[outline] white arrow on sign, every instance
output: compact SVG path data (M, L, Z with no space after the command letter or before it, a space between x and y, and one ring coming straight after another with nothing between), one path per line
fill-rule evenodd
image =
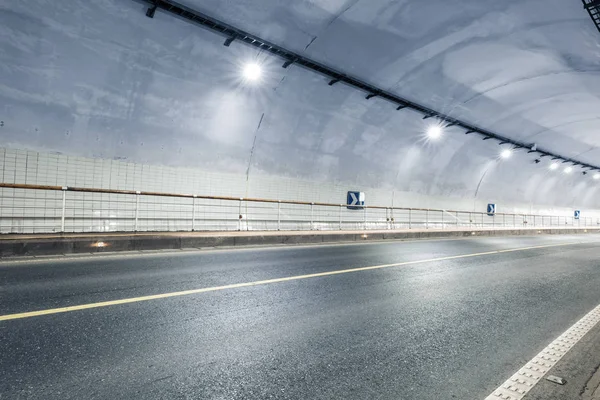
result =
M355 193L352 192L350 193L352 200L350 205L357 205L358 203L358 198L357 198Z

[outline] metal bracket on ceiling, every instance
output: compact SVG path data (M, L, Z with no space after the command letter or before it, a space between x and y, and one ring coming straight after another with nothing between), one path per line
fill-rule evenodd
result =
M327 84L330 86L332 86L340 81L339 79L333 79Z
M368 100L372 98L377 96L377 94L371 93L369 94L364 98Z
M294 61L290 60L286 60L282 66L283 69L284 67L284 69L289 67Z
M399 105L396 109L397 111L398 109L398 111L408 107L407 105Z
M227 38L224 43L224 46L229 47L231 43L235 40L235 37L233 36L228 38Z
M154 6L149 7L146 12L146 16L150 18L154 18L155 12L157 8L157 5L152 5Z

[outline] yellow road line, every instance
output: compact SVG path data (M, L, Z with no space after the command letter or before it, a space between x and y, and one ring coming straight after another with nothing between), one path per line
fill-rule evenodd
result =
M46 315L96 308L168 298L247 287L277 283L313 278L330 276L356 272L374 270L394 267L427 263L505 253L522 251L536 249L566 246L591 242L574 242L572 243L563 243L493 251L420 260L410 261L388 264L330 271L325 272L248 282L174 292L129 298L71 306L20 313L3 315L0 315L0 321L14 320Z

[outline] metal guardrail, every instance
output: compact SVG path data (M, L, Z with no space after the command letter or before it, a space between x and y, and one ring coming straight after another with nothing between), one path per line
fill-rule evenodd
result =
M366 206L357 210L349 210L345 204L221 196L212 196L143 191L0 183L0 233L100 232L162 231L289 230L338 230L401 229L506 228L590 227L599 225L600 221L588 217L579 219L569 216L498 213L492 216L484 212L379 206Z

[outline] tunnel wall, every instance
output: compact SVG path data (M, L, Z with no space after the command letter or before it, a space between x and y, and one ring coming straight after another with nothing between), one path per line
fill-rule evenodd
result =
M486 203L497 203L501 212L571 215L576 208L591 216L600 206L598 186L577 174L567 175L549 172L547 159L538 165L526 151L517 151L510 160L500 161L498 144L450 127L439 142L428 141L424 134L432 120L423 120L420 114L408 110L396 111L393 105L379 99L366 100L364 93L343 85L327 86L327 79L298 67L281 68L281 61L253 51L236 42L226 49L218 36L159 12L153 20L145 17L145 7L133 1L67 2L28 0L20 3L2 1L0 49L5 61L0 80L0 144L3 148L3 182L31 183L112 188L344 203L346 190L366 191L368 204L484 211ZM257 85L249 85L240 80L240 70L247 61L258 61L264 66L264 79ZM444 87L447 76L440 72L435 86ZM3 198L3 204L14 203L9 194ZM450 97L445 109L455 108Z
M577 221L572 221L573 209L504 203L498 204L498 212L522 214L528 216L498 217L495 222L487 216L466 212L485 212L487 203L481 200L426 196L413 193L361 187L348 183L313 182L283 177L265 176L253 173L247 181L245 175L204 171L199 169L130 163L122 161L90 158L12 149L0 149L0 175L4 183L20 183L32 185L70 186L87 188L192 194L204 196L230 196L236 198L254 198L344 204L347 190L363 190L366 194L366 204L372 206L425 208L447 210L441 213L413 212L412 217L413 227L420 227L427 217L427 227L501 226L505 225L527 227L519 223L526 218L532 226L532 214L561 217L560 221L547 219L542 224L577 226ZM143 196L136 207L135 195L66 192L66 232L156 230L268 230L272 229L297 230L320 229L326 230L339 229L338 219L343 219L343 229L384 229L410 227L407 211L369 210L368 225L364 224L363 212L337 208L284 205L279 212L277 204L253 203L240 205L233 201L198 200L152 196ZM35 233L60 231L62 200L60 191L30 190L7 188L0 188L0 233ZM600 214L591 210L582 210L582 222L588 226L600 222ZM391 216L395 217L395 226L387 222ZM139 222L133 223L139 206ZM283 223L277 225L278 212ZM192 224L192 207L196 222ZM238 214L244 217L238 222Z

